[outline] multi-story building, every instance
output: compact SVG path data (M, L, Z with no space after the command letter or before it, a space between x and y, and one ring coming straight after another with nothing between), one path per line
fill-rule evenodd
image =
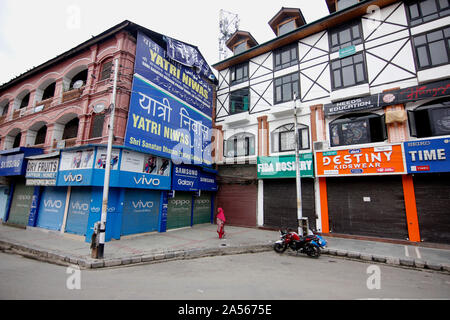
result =
M106 237L118 239L123 235L169 229L212 221L212 193L215 189L214 170L208 168L208 161L197 161L195 166L173 164L171 156L179 143L180 109L196 123L202 119L202 129L211 127L213 85L207 78L209 68L196 47L155 32L127 20L0 86L0 169L1 183L0 218L7 223L20 226L35 226L83 236L90 240L94 223L100 220L110 120L114 106L113 140ZM179 62L178 55L182 49L185 57L195 57L189 67L186 61ZM190 126L182 132L185 141L194 141ZM112 101L113 81L117 72L116 99ZM183 144L183 155L190 155L191 149ZM164 85L169 81L174 84L173 88ZM159 75L153 79L154 72Z
M248 32L238 31L226 42L235 55L212 66L218 70L218 79L216 115L217 143L216 161L218 166L220 186L216 202L224 208L230 223L274 228L298 226L295 177L295 158L294 105L301 112L297 115L301 173L302 215L308 217L310 228L326 233L345 234L449 243L450 172L450 104L448 96L450 92L450 7L448 1L430 0L399 1L395 0L347 1L326 0L331 15L306 24L300 9L283 8L268 22L277 37L260 45Z

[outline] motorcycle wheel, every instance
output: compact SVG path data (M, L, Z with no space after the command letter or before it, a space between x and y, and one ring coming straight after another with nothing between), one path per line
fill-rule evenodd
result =
M288 248L284 245L279 243L275 243L274 247L274 251L278 253L282 253Z
M312 245L308 245L305 250L307 255L310 257L317 258L319 257L321 252L320 253L320 248L316 246Z

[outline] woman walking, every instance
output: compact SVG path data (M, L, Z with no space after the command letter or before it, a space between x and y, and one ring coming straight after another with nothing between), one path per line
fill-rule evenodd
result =
M218 229L217 227L217 232L219 236L219 240L223 238L225 233L224 230L224 226L226 219L222 208L218 208L217 221Z

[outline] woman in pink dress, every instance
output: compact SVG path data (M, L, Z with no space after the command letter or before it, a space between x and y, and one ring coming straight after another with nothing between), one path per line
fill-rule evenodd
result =
M224 226L226 219L222 208L218 208L217 221L218 229L217 227L217 232L219 236L219 239L222 239L225 233L224 230Z

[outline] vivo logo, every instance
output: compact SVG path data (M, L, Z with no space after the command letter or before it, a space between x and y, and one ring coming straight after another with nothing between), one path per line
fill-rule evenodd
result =
M148 185L159 186L160 184L160 180L155 178L148 178L144 176L142 176L138 179L135 177L133 177L135 183L137 184Z
M62 201L60 200L55 200L47 199L49 200L44 200L44 207L47 208L53 208L60 209L62 206Z
M150 201L144 202L141 200L140 200L136 202L134 201L132 201L132 204L135 209L153 208L154 204L153 201Z
M77 201L77 202L72 203L72 209L77 210L88 211L89 209L89 204L87 203L81 203Z
M64 175L64 181L67 182L81 182L83 180L83 176L80 174L74 175L73 176L71 172L69 175Z

